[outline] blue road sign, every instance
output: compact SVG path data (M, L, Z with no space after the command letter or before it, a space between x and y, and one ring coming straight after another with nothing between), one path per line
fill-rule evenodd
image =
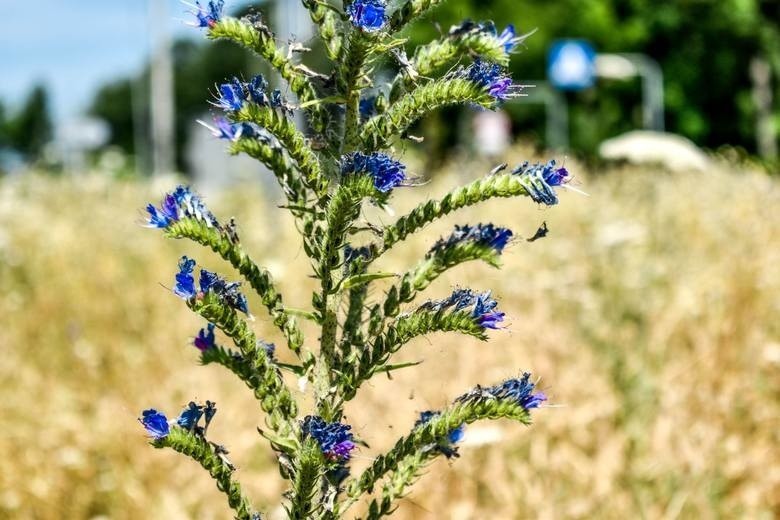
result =
M556 41L551 47L548 53L548 64L547 71L549 80L553 87L562 90L581 90L593 86L595 79L595 62L596 52L589 42L582 40L569 39Z

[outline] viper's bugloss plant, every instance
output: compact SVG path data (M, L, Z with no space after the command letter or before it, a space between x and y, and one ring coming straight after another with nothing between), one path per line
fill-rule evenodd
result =
M557 189L570 181L569 172L552 161L541 164L524 163L511 170L505 164L436 200L426 201L388 225L361 222L363 202L385 206L396 188L415 185L399 157L399 143L414 122L442 106L464 104L490 111L524 91L506 72L509 57L528 35L518 36L512 24L499 33L492 22L464 22L442 37L407 54L402 30L445 0L407 0L390 5L383 0L351 0L337 6L322 0L302 0L318 29L334 69L322 75L296 63L256 13L241 19L224 16L222 1L196 2L192 7L193 25L203 29L209 39L226 39L252 50L279 72L295 101L289 102L280 90L271 91L264 77L228 78L212 92L210 103L220 112L211 124L202 123L218 138L227 140L230 154L246 154L265 164L275 175L302 236L302 244L318 283L310 310L293 309L285 303L269 272L256 264L243 247L232 219L220 222L191 188L181 185L147 208L147 227L160 229L169 238L190 239L216 252L242 276L243 284L202 268L197 272L195 260L182 256L171 291L205 322L192 341L204 365L222 365L250 387L264 415L265 426L258 430L277 456L281 475L288 483L284 507L289 518L343 519L354 504L363 500L367 519L389 516L427 465L437 457L456 458L469 423L506 418L530 425L530 412L547 400L527 373L489 386L475 386L438 411L427 410L409 419L408 431L387 453L378 456L359 474L352 474L349 465L372 432L362 430L358 439L344 417L344 406L372 376L414 366L392 363L393 355L412 339L435 331L466 334L483 340L507 326L506 316L490 291L458 287L448 296L415 303L420 293L445 271L474 260L499 268L503 251L513 243L512 230L489 223L455 226L454 231L434 242L422 260L400 276L376 268L383 255L416 232L457 210L496 198L524 197L549 207L558 203ZM171 448L194 459L209 473L239 519L260 519L261 514L244 494L224 446L206 437L217 406L190 402L175 420L152 408L143 411L139 420L156 448ZM253 290L285 340L294 362L284 364L276 358L275 346L257 337L247 318L251 316L245 290ZM383 56L394 57L397 73L389 85L376 84L374 71ZM287 371L313 393L313 409L303 413L298 394L282 375ZM319 329L317 336L305 339L300 320L311 320ZM291 117L295 111L306 115L307 129L301 132ZM215 332L219 330L233 345L220 345ZM386 291L370 290L375 283L388 284Z

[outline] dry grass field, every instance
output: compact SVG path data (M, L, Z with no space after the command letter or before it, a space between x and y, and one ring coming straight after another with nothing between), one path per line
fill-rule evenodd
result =
M456 269L428 289L429 296L444 296L457 284L493 290L510 318L509 330L494 332L488 344L445 334L417 340L399 354L398 360L425 360L424 364L372 382L346 410L356 432L372 446L361 450L354 465L360 467L411 427L418 411L439 407L475 383L489 384L530 369L550 396L550 406L535 411L530 429L510 422L471 426L457 462L437 461L397 511L398 519L723 518L771 519L780 516L780 179L725 166L706 174L672 174L650 169L624 168L593 176L570 164L588 197L563 192L561 205L546 210L519 198L462 211L398 248L383 263L389 269L405 269L453 224L493 221L527 238L546 220L551 234L532 243L519 239L507 251L502 272L475 263ZM235 277L229 266L194 244L164 240L158 232L139 227L145 201L156 201L171 184L144 184L92 176L75 179L31 176L0 181L0 518L63 519L229 518L223 498L199 467L173 452L150 449L135 417L150 405L174 413L191 398L216 400L219 410L209 434L227 445L251 496L270 518L278 517L278 496L283 489L270 452L254 431L263 419L248 390L217 367L200 367L190 339L202 324L168 289L180 254L188 254L206 266ZM291 305L308 306L307 261L288 222L264 200L259 189L243 187L207 200L218 217L237 216L246 248L273 272ZM423 198L439 195L456 182L455 164L428 186L397 191L396 210L400 213ZM257 301L250 300L256 331L268 340L279 340ZM480 175L484 168L458 173L463 179Z

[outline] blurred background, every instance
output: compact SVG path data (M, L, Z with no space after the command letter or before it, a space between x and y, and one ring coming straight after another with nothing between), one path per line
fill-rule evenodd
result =
M427 291L432 298L447 294L455 284L494 289L512 324L485 344L444 335L414 341L398 360L427 362L366 387L347 411L349 420L369 444L354 463L361 468L409 429L420 411L443 406L466 388L532 370L551 399L530 429L501 423L470 428L457 462L437 461L397 512L398 518L779 518L780 512L780 189L778 145L780 122L780 3L775 0L704 0L653 2L642 0L450 0L410 30L408 48L438 36L466 18L533 33L512 60L513 78L534 88L496 113L462 108L443 110L418 123L412 132L426 141L401 147L412 172L432 182L395 194L394 207L398 214L502 163L555 158L564 162L588 197L563 192L561 205L544 210L522 201L503 201L462 212L434 226L385 260L386 269L405 270L454 224L489 221L512 228L518 236L500 272L477 264L450 272ZM180 456L149 449L135 417L149 405L172 413L191 399L214 399L221 409L209 433L228 446L250 493L270 518L278 518L281 487L273 458L254 432L263 419L243 386L212 367L199 367L191 339L202 325L168 290L179 255L188 254L210 269L230 273L218 258L191 244L168 241L141 226L144 206L180 181L195 184L221 219L235 214L246 249L275 275L291 306L307 307L311 281L299 278L309 268L291 223L275 207L282 199L267 171L245 158L231 156L195 120L210 121L215 84L234 75L265 74L284 89L265 64L230 44L207 42L182 3L164 0L2 2L5 24L0 36L0 342L0 518L228 518L221 495L197 466ZM262 12L282 44L297 41L313 48L304 61L314 69L328 71L305 11L295 1L239 2L227 1L229 13ZM278 341L274 327L253 300L258 336ZM551 231L546 239L526 242L544 221ZM390 80L396 66L388 61L379 67Z

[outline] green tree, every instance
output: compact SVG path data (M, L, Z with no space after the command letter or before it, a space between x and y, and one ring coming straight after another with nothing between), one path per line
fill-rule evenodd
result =
M9 135L11 147L15 149L22 154L29 160L33 160L39 157L45 144L49 142L52 136L52 125L49 110L48 94L42 85L36 85L30 93L23 106L16 116L9 123Z

